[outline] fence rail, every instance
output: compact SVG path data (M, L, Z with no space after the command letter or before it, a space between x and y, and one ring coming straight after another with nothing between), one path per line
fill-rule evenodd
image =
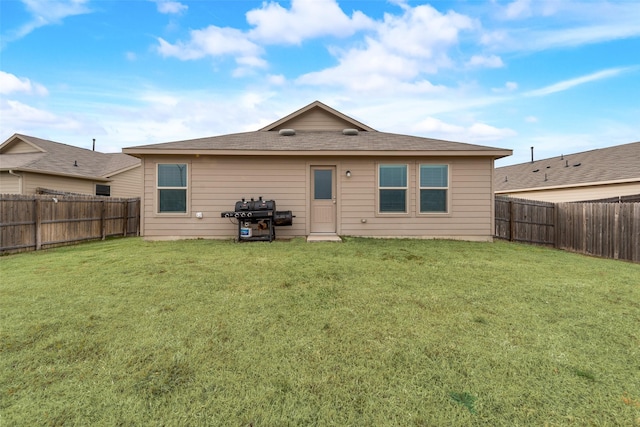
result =
M495 196L495 233L496 237L513 241L546 245L566 250L602 257L640 262L640 203L615 203L587 202L555 203L527 200L501 196Z
M7 253L41 249L88 240L104 239L111 236L135 236L139 235L140 213L140 198L124 199L86 196L46 195L0 195L0 253Z

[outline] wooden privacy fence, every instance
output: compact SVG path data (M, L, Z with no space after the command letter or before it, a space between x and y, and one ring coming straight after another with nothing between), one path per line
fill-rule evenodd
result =
M36 250L88 240L104 239L110 236L135 236L139 235L140 213L140 198L126 199L86 196L38 195L0 195L0 253L5 253Z
M496 237L514 241L547 245L557 248L602 257L640 262L640 203L599 203L587 202L555 203L527 200L501 196L495 196L495 230Z

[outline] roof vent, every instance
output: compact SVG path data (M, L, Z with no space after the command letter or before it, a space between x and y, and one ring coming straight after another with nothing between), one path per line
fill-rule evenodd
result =
M354 136L358 135L359 133L360 132L356 129L348 128L342 130L343 135Z
M577 167L581 166L581 163L577 163L573 165L573 167Z
M278 133L282 136L292 136L296 134L296 133L295 129L281 129Z

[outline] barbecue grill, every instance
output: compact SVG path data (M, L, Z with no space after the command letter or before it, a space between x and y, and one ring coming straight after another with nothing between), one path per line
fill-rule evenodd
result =
M293 221L292 211L277 211L275 201L271 200L263 200L261 195L258 200L250 199L250 202L243 198L235 203L234 211L229 211L221 212L221 218L237 219L238 232L237 241L267 241L272 242L275 238L275 226L291 226Z

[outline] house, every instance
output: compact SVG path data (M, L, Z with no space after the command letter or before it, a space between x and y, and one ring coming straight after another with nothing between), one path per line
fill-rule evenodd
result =
M337 239L339 235L379 237L447 238L491 242L494 228L493 174L494 160L513 154L510 150L381 132L317 101L257 131L126 148L122 152L141 158L144 171L141 223L142 235L148 239L211 238L230 238L237 235L237 220L220 217L221 212L232 210L237 200L262 197L266 200L275 200L277 210L291 210L295 216L292 227L278 227L277 236Z
M520 198L552 202L588 201L640 194L640 142L626 144L598 149L497 168L494 177L494 187L497 195L505 195Z
M0 145L0 194L36 194L41 187L52 191L116 197L140 197L142 190L142 171L140 159L121 153L103 153L20 134L15 134Z

